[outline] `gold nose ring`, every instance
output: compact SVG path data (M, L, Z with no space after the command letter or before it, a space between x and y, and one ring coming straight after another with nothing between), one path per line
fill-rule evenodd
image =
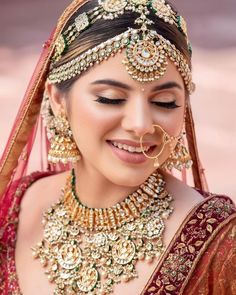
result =
M158 154L154 156L148 156L144 150L143 143L143 138L145 134L140 137L140 145L142 152L146 158L150 159L154 159L154 166L155 168L159 168L160 166L159 162L159 158L162 153L163 152L166 145L167 144L173 139L161 126L157 125L153 125L154 128L158 128L162 133L162 145L160 150Z

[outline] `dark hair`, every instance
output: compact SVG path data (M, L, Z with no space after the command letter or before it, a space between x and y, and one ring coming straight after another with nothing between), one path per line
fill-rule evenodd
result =
M134 23L137 18L138 14L135 12L128 11L113 20L105 20L101 19L97 21L78 36L68 48L67 52L63 56L58 63L53 64L52 69L61 65L69 61L88 50L124 32L129 28L140 28ZM153 22L150 28L154 30L177 47L186 59L191 69L191 55L185 35L174 25L168 23L156 16L154 12L151 11L149 17ZM98 1L93 0L86 3L79 9L76 12L68 21L63 31L64 33L70 25L74 23L75 18L82 13L93 9L98 5ZM78 76L64 82L57 83L56 86L61 92L65 92L69 91L74 82L80 77ZM177 12L173 5L166 1L176 13Z

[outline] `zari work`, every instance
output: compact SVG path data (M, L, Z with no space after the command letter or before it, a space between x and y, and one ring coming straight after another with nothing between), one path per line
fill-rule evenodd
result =
M161 294L182 294L183 290L195 267L195 265L199 260L203 254L210 240L216 235L220 228L224 225L224 221L229 218L233 213L235 217L236 210L231 200L226 197L218 197L216 196L206 201L195 211L194 215L189 217L187 222L180 232L172 245L171 250L166 252L158 268L149 281L142 295L147 295L158 294L159 290L162 290Z
M73 171L62 193L62 199L45 214L43 222L44 226L44 239L33 248L33 256L39 259L43 266L47 266L47 273L49 281L54 282L56 286L54 294L75 294L82 295L86 293L93 294L110 294L113 290L113 285L139 277L135 265L138 260L151 261L160 256L164 249L162 238L164 229L164 220L174 211L170 205L172 198L165 190L165 183L160 174L153 173L139 189L130 195L122 202L107 209L96 209L88 208L80 203L75 192L75 175Z
M185 220L178 232L176 234L146 286L141 294L144 295L152 295L158 291L160 295L195 294L201 290L201 294L206 295L209 289L209 281L203 278L211 273L212 277L211 281L213 294L222 295L222 288L232 295L234 290L235 277L231 274L235 274L236 268L232 263L236 260L236 211L235 207L230 199L223 196L205 195L206 199L194 209ZM12 187L12 191L5 197L4 202L0 202L0 274L0 294L22 295L20 290L16 273L15 260L15 252L16 234L20 204L26 189L31 183L40 178L49 175L48 173L36 173L26 178L19 187ZM216 269L212 271L210 267L218 254L221 256L217 258ZM228 269L224 270L225 261ZM218 269L222 269L221 273Z
M95 23L98 19L113 20L128 11L136 12L139 16L135 21L135 25L139 25L140 29L129 28L123 33L114 37L87 51L81 55L57 67L53 67L49 75L49 81L52 83L59 83L73 78L85 71L92 66L101 62L126 48L126 56L123 62L127 71L133 79L142 82L148 82L160 79L165 74L169 59L174 62L182 77L189 92L192 93L194 89L194 85L192 81L191 69L183 55L173 44L155 31L148 28L154 22L147 17L150 13L150 9L155 11L156 16L173 25L175 24L184 35L187 35L186 24L183 18L175 14L171 9L169 5L165 4L165 0L153 1L105 1L99 1L100 6L87 13L83 13L76 18L74 23L62 34L59 37L56 43L53 63L59 61L70 45L81 33Z

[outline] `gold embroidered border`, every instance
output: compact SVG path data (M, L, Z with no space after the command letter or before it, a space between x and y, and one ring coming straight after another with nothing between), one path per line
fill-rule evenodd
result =
M229 224L224 224L217 234L224 228L224 230L217 239L216 243L214 245L214 249L218 249L218 248L227 235L230 237L231 237L230 231L232 233L234 227L236 227L230 222L236 222L236 217L234 214L233 217L228 223ZM197 278L194 277L195 281L195 288L193 289L191 285L191 294L194 294L194 291L198 285L198 283L202 280L202 276L200 276ZM211 251L210 256L209 254L208 259L211 259L217 254L213 251ZM185 290L186 290L185 288L189 289L188 283L194 278L192 276L188 281L183 291L186 292ZM196 264L199 263L200 259L199 260ZM193 272L193 274L195 270L194 268ZM214 242L214 240L210 241L213 242ZM235 242L236 244L236 239ZM209 244L208 247L210 246ZM206 246L206 248L205 251L207 248ZM202 275L204 275L203 273Z
M234 213L234 214L230 216L223 222L218 225L218 226L207 241L204 245L195 259L195 260L190 271L189 272L188 276L187 276L185 281L180 291L181 293L179 294L182 294L190 279L194 271L196 266L198 263L200 259L204 253L216 236L224 226L225 226L231 221L234 219L236 219L236 213Z
M163 267L163 263L168 257L170 253L171 255L171 250L175 244L177 239L181 234L186 225L194 218L194 216L199 209L205 204L211 200L215 200L213 199L216 198L226 201L224 196L211 195L211 196L207 198L199 204L198 204L190 211L178 230L172 239L166 251L162 257L154 271L151 276L140 295L145 295L149 286L152 282L157 273L161 273L160 272ZM201 248L198 254L194 259L191 268L183 282L179 293L177 294L182 294L184 290L184 289L188 283L191 276L196 266L204 252L220 230L228 223L235 218L236 218L236 212L234 211L229 217L218 225L217 226L205 243ZM172 294L170 289L168 294Z

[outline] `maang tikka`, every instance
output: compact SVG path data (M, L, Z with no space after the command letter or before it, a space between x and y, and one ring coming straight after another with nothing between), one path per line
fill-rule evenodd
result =
M177 69L182 77L189 93L193 93L194 87L191 70L187 60L182 53L178 50L176 46L155 31L150 28L154 23L149 16L153 13L159 18L171 25L176 26L180 32L184 35L188 44L186 23L182 17L172 10L172 8L163 0L120 0L116 1L110 0L99 0L97 6L89 11L83 13L76 17L74 21L63 33L58 36L55 46L55 51L52 60L52 66L48 78L49 83L60 83L71 79L82 73L94 65L99 63L120 52L124 49L126 53L123 62L129 75L135 80L142 82L149 82L159 80L166 72L169 60L175 64ZM76 38L99 20L114 20L127 12L133 12L137 13L137 18L133 24L139 28L135 29L130 27L124 32L109 39L77 56L71 60L58 66L55 65L67 51Z

